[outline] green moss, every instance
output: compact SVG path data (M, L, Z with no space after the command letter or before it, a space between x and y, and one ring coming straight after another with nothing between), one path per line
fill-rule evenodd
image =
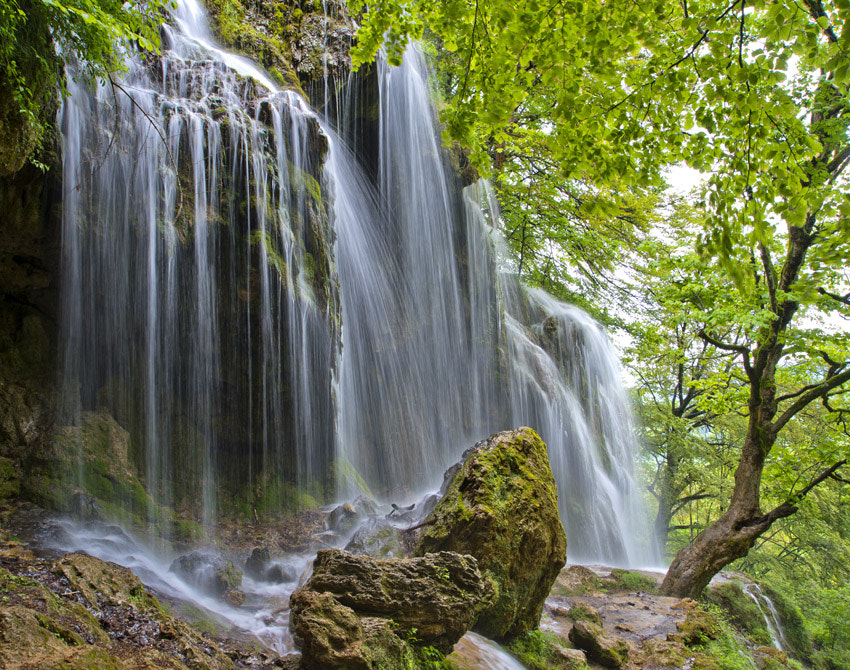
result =
M193 543L201 540L205 534L203 527L195 521L186 519L174 521L173 528L173 540L180 542Z
M280 17L272 22L273 34L267 34L257 29L248 18L245 6L238 0L205 0L210 11L218 36L225 46L243 53L262 64L275 78L279 84L293 89L305 95L288 57L290 49L286 36L287 31L282 29L282 15L275 14Z
M564 639L552 633L534 630L516 637L506 644L505 648L520 661L528 670L582 670L588 666L565 655L559 651L571 647Z
M742 583L735 581L731 581L706 589L705 598L710 602L722 609L730 623L749 638L754 644L765 645L771 644L771 637L765 625L763 613L756 603L743 591Z
M574 621L587 621L601 627L602 623L601 618L598 612L586 603L578 602L571 607L568 612L568 617Z
M771 583L767 583L762 585L766 594L772 601L777 611L783 630L784 637L796 656L804 661L810 661L813 649L812 637L805 620L798 606L778 586Z
M269 263L284 283L288 282L288 267L284 259L271 235L267 231L253 230L250 239L252 245L260 246L265 252Z
M685 619L677 624L678 634L674 637L688 646L698 646L706 644L711 640L715 640L721 635L721 628L719 610L711 606L704 607L687 600L692 604L687 609Z
M653 593L657 593L658 585L654 579L638 572L620 569L613 569L611 572L611 579L613 579L613 583L609 588L612 590L635 591L644 591Z
M21 485L20 478L14 462L10 459L0 457L0 501L14 497L20 496Z
M478 446L456 473L447 492L429 519L415 553L420 554L437 551L455 551L474 555L483 573L500 588L492 604L483 612L476 629L486 635L497 638L524 633L536 627L542 610L542 604L565 560L566 541L557 511L557 490L548 461L545 444L533 430L525 428L492 436Z

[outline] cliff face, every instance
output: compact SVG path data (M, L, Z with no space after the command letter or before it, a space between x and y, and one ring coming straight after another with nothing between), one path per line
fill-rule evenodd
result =
M32 166L25 166L14 174L0 177L0 309L0 498L18 494L27 455L50 439L52 416L52 389L55 372L57 333L57 306L59 215L53 198L56 168L45 173Z
M177 246L167 253L160 242L156 253L174 260L182 268L174 286L191 285L197 262L196 225L192 217L203 211L213 231L210 252L231 259L216 265L210 284L221 338L211 345L224 351L210 382L209 394L217 400L205 426L191 419L192 408L178 398L191 396L185 362L205 356L189 328L166 336L174 381L158 384L165 400L156 413L167 429L155 439L166 442L171 456L157 466L174 480L156 483L145 448L145 398L136 381L145 367L136 352L144 349L142 287L132 287L144 262L144 232L135 220L123 239L128 283L122 335L127 334L126 361L110 349L70 372L59 354L70 341L61 326L80 286L91 294L79 317L84 325L103 323L110 306L107 294L118 278L61 288L62 167L54 103L45 106L49 140L39 155L43 170L24 162L32 148L13 110L0 108L0 437L0 499L22 495L45 505L67 507L84 488L108 507L129 507L134 519L185 524L145 495L124 496L127 490L157 495L156 487L182 487L186 495L169 496L168 504L183 509L182 519L199 518L202 502L196 492L221 470L240 483L215 493L225 513L249 515L315 502L330 492L332 472L324 480L308 482L312 498L296 485L304 468L296 463L299 403L332 407L331 387L341 323L332 250L334 242L322 169L327 144L314 119L301 129L301 156L277 165L273 138L295 119L281 119L272 106L257 105L250 83L243 85L244 110L217 101L218 89L184 118L193 118L211 104L206 126L220 138L215 160L246 166L249 142L259 162L269 166L267 200L261 203L257 168L220 169L217 183L205 182L218 196L203 205L196 187L205 180L190 158L190 121L186 120L176 165L180 203L175 224ZM215 33L223 44L260 62L282 87L322 97L327 91L348 75L348 46L355 32L342 3L207 0ZM109 180L120 166L121 142L133 134L131 102L127 102L114 146L106 129L92 131L92 146L84 150L80 183L72 190L84 194L73 229L96 245L121 218L110 222L97 205L92 184ZM136 481L94 487L71 472L47 474L57 464L69 471L91 444L100 444L100 434L87 429L102 422L126 433L129 475ZM270 352L267 334L285 330L309 313L301 338L310 342L316 379L313 390L300 388L281 373L263 385L271 361L296 344L283 341ZM291 230L260 229L261 213L278 199ZM311 437L317 455L332 450L334 427L331 420ZM82 403L70 414L57 415L58 398L69 393ZM268 439L291 445L290 453L267 461ZM164 80L158 59L148 59L144 67L165 87L183 84ZM208 450L219 450L219 460L202 473L193 471ZM82 268L97 265L96 253L82 258ZM127 374L106 369L117 357ZM92 327L81 335L96 350ZM213 151L212 140L204 138L204 151ZM68 439L70 421L79 439ZM102 158L84 152L103 150ZM249 351L231 356L227 349ZM263 321L270 308L275 318ZM296 140L287 138L288 152Z

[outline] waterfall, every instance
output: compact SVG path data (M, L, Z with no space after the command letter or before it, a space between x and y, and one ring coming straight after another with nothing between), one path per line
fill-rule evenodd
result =
M334 450L334 405L331 385L338 353L338 331L333 322L336 281L330 257L332 232L319 181L326 143L315 116L296 94L275 91L271 79L246 59L224 52L212 42L200 4L181 1L173 26L164 26L162 59L126 58L129 71L115 87L104 83L93 91L69 77L69 94L60 113L63 142L62 306L63 410L66 422L79 422L81 412L105 405L130 433L136 463L157 506L185 508L210 524L221 506L275 509L308 492L320 497L332 482L326 468Z
M437 487L444 470L470 445L496 431L529 424L548 443L571 559L633 565L652 563L632 469L632 429L614 353L601 327L581 311L521 286L498 251L498 210L485 184L462 188L441 145L423 55L411 47L400 68L378 65L379 117L374 166L364 168L365 137L314 113L296 93L281 91L261 68L217 46L198 0L181 0L172 25L165 27L162 58L126 57L129 70L116 86L102 84L93 91L72 80L60 114L63 145L62 406L66 423L79 423L84 413L104 406L130 433L132 458L151 497L146 518L159 518L168 507L212 523L222 515L272 513L362 492L400 502ZM347 116L345 96L335 101L339 118Z
M773 602L761 589L759 585L751 582L744 587L744 591L749 598L753 600L761 612L765 622L765 625L769 633L774 646L781 651L790 654L790 648L785 637L779 615Z
M496 431L527 424L537 430L548 445L551 464L560 490L560 511L567 533L570 559L628 565L657 563L651 539L641 546L642 504L632 472L634 433L615 354L601 326L582 311L521 286L496 253L498 212L492 196L483 183L462 191L442 149L428 87L428 72L422 53L410 47L400 68L379 63L380 115L377 213L357 215L350 206L337 213L337 254L343 310L343 353L340 372L340 451L373 492L408 499L440 481L441 474L467 446ZM342 490L351 496L356 492L349 477L342 480Z

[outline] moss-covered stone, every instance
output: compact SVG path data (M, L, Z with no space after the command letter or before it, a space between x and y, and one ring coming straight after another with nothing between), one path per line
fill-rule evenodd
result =
M11 459L0 457L0 501L20 495L20 477L15 464Z
M535 630L515 637L506 644L506 649L514 656L521 661L524 666L530 670L587 670L586 655L580 650L571 648L567 641L552 633L547 633L539 630Z
M594 624L582 621L577 621L569 633L569 638L572 643L587 654L588 659L608 668L621 669L627 662L630 650L628 645L624 640L607 636L603 631L601 627Z
M586 603L579 602L570 607L567 613L567 616L574 621L584 621L592 623L600 627L602 626L602 621L598 611Z
M165 612L157 601L128 569L81 554L69 554L50 566L31 555L19 552L12 558L5 548L2 552L5 562L34 577L16 574L0 567L0 666L11 668L73 668L79 670L150 668L184 670L189 667L211 670L228 670L235 665L212 641L206 640L186 624Z
M686 598L678 605L678 609L682 609L686 612L685 619L676 624L678 633L668 635L668 640L681 642L689 646L703 645L712 640L716 640L721 633L721 626L716 617L694 601Z
M610 577L602 580L603 586L610 591L638 591L657 592L658 588L658 584L656 580L649 576L636 571L627 570L615 568L611 570Z
M342 605L353 610L360 617L378 617L393 621L399 636L418 647L433 646L442 653L448 653L457 641L475 622L479 613L491 600L493 592L491 583L481 575L474 558L451 552L441 552L410 559L376 559L339 550L325 550L319 552L313 566L313 574L306 584L291 595L292 624L297 632L302 613L309 611L315 599L307 593L330 594Z
M30 455L24 489L29 498L51 509L66 509L72 500L74 492L82 490L104 504L104 508L126 510L141 522L146 520L146 510L156 507L143 487L129 458L129 434L105 411L84 413L80 426L66 426L59 429L52 444L46 445L42 451Z
M352 609L341 604L329 593L319 593L312 591L300 591L293 595L293 611L292 628L300 643L302 651L302 666L308 670L324 670L328 668L350 668L398 670L415 667L413 653L406 643L393 632L392 623L387 619L361 619Z
M770 635L766 627L763 613L755 602L744 592L742 584L737 581L730 581L709 587L705 592L704 597L710 602L723 609L732 625L747 636L752 642L761 645L770 644Z
M497 587L495 602L483 611L475 629L489 637L500 638L522 634L536 628L542 612L543 603L566 559L566 538L558 513L558 494L548 459L546 445L532 428L521 428L492 436L466 452L462 463L449 473L443 496L424 524L424 530L414 553L418 555L438 551L454 551L475 556L481 568Z

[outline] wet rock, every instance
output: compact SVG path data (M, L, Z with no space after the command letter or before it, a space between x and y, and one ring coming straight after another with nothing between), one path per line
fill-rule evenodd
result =
M371 500L362 495L352 502L346 502L338 506L331 511L325 521L325 526L327 530L332 530L338 533L344 534L350 532L360 521L377 513L377 505Z
M254 549L249 557L246 561L244 568L244 573L253 578L258 579L263 579L268 569L270 560L270 550L266 547L259 547Z
M601 627L591 623L581 621L577 621L570 632L569 639L575 646L585 652L588 659L606 667L615 669L622 668L628 660L629 650L628 644L623 640L606 636Z
M496 583L498 596L482 613L474 630L492 638L515 636L536 628L541 615L544 601L566 560L566 539L558 512L557 491L544 443L531 428L495 434L466 452L462 464L447 472L442 497L433 512L422 524L422 534L414 553L421 556L430 552L451 551L474 556L481 570Z
M295 582L299 575L293 570L276 563L270 566L265 573L264 580L274 584L279 584L289 582Z
M236 589L231 589L226 592L225 596L225 600L231 605L235 607L241 607L244 602L244 593Z
M291 627L303 641L302 650L308 658L314 649L325 649L328 643L315 623L324 617L332 622L340 641L349 634L358 639L365 639L358 625L383 639L385 630L375 622L363 623L367 618L393 622L393 631L403 638L417 639L415 644L434 647L447 654L454 644L473 624L481 610L492 599L492 586L480 573L474 558L449 552L443 552L410 559L376 559L339 550L319 551L314 564L312 577L291 596Z
M355 554L362 554L378 558L387 558L402 557L406 555L403 531L384 518L369 518L359 527L345 547L345 550Z
M596 625L597 626L602 627L602 620L599 613L596 609L585 603L576 603L567 611L567 616L574 621L586 621Z
M76 492L72 498L70 508L71 517L81 521L103 520L103 512L96 498L86 493L80 492Z
M557 661L560 667L570 670L586 670L587 666L587 657L584 651L578 649L574 649L558 646L555 651L557 655Z
M82 554L69 554L52 563L23 552L10 552L8 548L0 548L0 561L7 568L0 568L0 668L65 668L81 670L92 668L167 668L183 670L188 667L221 670L233 668L234 664L213 641L204 638L185 623L167 614L156 598L147 592L136 577L125 568Z
M240 586L242 582L242 573L233 563L216 554L196 551L179 557L173 561L169 569L183 579L208 592L218 596L223 596L230 590Z

